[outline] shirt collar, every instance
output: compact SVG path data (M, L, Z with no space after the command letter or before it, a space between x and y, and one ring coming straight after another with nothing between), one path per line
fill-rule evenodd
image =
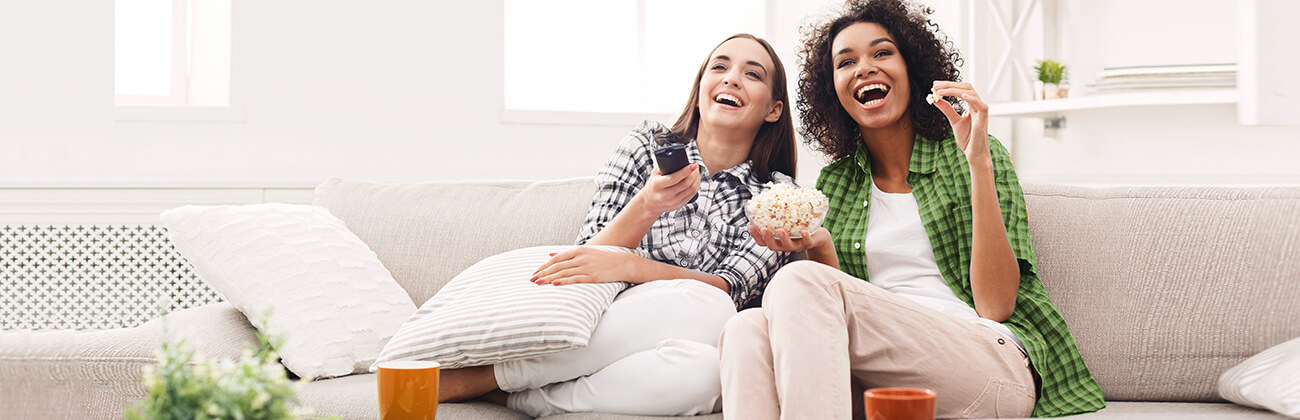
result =
M930 141L926 140L919 134L914 135L913 150L910 158L909 167L909 172L921 174L930 174L935 172L942 146L941 142ZM865 174L871 175L869 151L864 144L859 143L854 158L856 162Z
M732 177L741 184L750 187L756 187L760 184L756 177L752 176L752 165L751 161L747 160L739 164L730 168L718 172L718 175L723 175ZM710 171L710 169L705 166L699 151L697 142L693 140L687 144L687 152L689 161L693 163L698 163L701 168L701 174L706 177L710 177L714 175Z

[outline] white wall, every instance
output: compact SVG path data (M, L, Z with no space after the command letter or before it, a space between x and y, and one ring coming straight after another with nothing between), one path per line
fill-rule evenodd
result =
M502 98L501 2L443 2L401 1L370 3L297 1L244 1L233 4L231 102L247 111L245 123L115 122L113 118L112 2L93 0L0 3L0 51L5 51L4 65L0 65L0 135L5 152L0 154L0 184L39 183L70 184L114 182L133 184L240 183L313 184L330 175L385 180L508 178L529 179L592 175L627 127L535 126L502 124L497 120Z
M435 2L402 0L362 4L297 0L233 2L231 102L247 112L244 122L120 122L113 119L112 2L97 0L0 2L0 185L288 185L308 187L331 175L389 181L484 179L546 179L593 175L629 126L510 124L499 120L502 97L502 1ZM1140 111L1099 111L1072 116L1060 139L1042 139L1037 120L1025 120L1011 133L995 133L1013 142L1025 180L1090 182L1102 171L1110 182L1205 182L1222 178L1237 182L1300 182L1300 134L1300 129L1237 126L1232 105ZM1182 45L1161 31L1173 27L1219 32L1233 20L1188 10L1180 1L1160 0L1147 25L1108 26L1104 46L1123 39L1161 40L1140 45ZM806 14L834 0L776 1L769 34L793 74L796 29ZM810 182L822 159L805 152L800 179ZM1078 62L1075 69L1117 64ZM1075 51L1095 41L1079 37Z
M130 122L113 120L113 8L111 0L0 2L0 50L5 52L0 71L0 185L312 185L331 175L391 181L482 179L547 179L593 175L631 125L559 125L503 123L498 116L502 106L502 1L433 2L408 0L368 3L297 1L237 1L233 3L231 103L244 108L246 122ZM807 2L781 4L769 21L784 32L768 34L791 67L797 23Z

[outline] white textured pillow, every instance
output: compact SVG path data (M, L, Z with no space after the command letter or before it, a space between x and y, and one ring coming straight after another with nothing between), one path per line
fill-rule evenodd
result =
M586 345L598 320L617 294L628 286L623 282L580 284L560 286L538 285L529 281L535 271L550 258L548 254L568 250L574 246L539 246L510 251L483 259L459 274L431 298L402 326L381 353L376 363L394 360L430 360L439 362L445 368L485 365L542 355ZM595 247L608 250L633 251L617 247Z
M160 217L177 249L195 268L199 276L258 326L269 309L268 332L285 338L279 353L285 366L300 377L335 377L365 371L404 320L416 311L414 304L374 253L324 207L273 203L242 206L184 206L163 212Z
M1223 373L1219 380L1219 393L1223 398L1245 406L1267 409L1295 418L1300 418L1300 338L1296 338L1268 349L1252 357Z

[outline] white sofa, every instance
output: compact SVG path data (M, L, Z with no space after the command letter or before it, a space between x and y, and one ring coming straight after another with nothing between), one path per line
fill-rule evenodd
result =
M1091 188L1055 185L1025 185L1026 197L1041 277L1078 340L1081 353L1104 390L1109 408L1076 418L1171 418L1284 418L1275 414L1225 403L1216 394L1216 380L1222 372L1254 354L1300 334L1300 187L1250 188L1218 187L1129 187ZM591 178L540 182L463 182L393 185L329 179L317 188L314 203L328 208L377 253L418 307L457 273L483 257L514 248L573 242L595 188ZM163 320L173 335L186 336L204 355L234 357L252 340L254 331L245 317L225 302L180 311L134 328L97 331L6 332L0 335L0 418L120 418L123 408L142 397L141 367L151 363L161 341ZM375 375L360 374L308 383L299 397L318 414L335 414L348 418L377 418ZM524 415L485 403L441 404L439 419L527 419ZM634 419L639 417L584 413L553 416L547 419Z

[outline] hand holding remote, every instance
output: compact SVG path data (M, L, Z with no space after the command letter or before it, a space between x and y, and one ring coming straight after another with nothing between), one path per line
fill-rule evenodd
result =
M633 199L640 201L648 217L657 218L663 213L681 208L695 196L700 187L699 164L688 164L684 145L674 144L655 152L658 169L653 170L645 185Z

